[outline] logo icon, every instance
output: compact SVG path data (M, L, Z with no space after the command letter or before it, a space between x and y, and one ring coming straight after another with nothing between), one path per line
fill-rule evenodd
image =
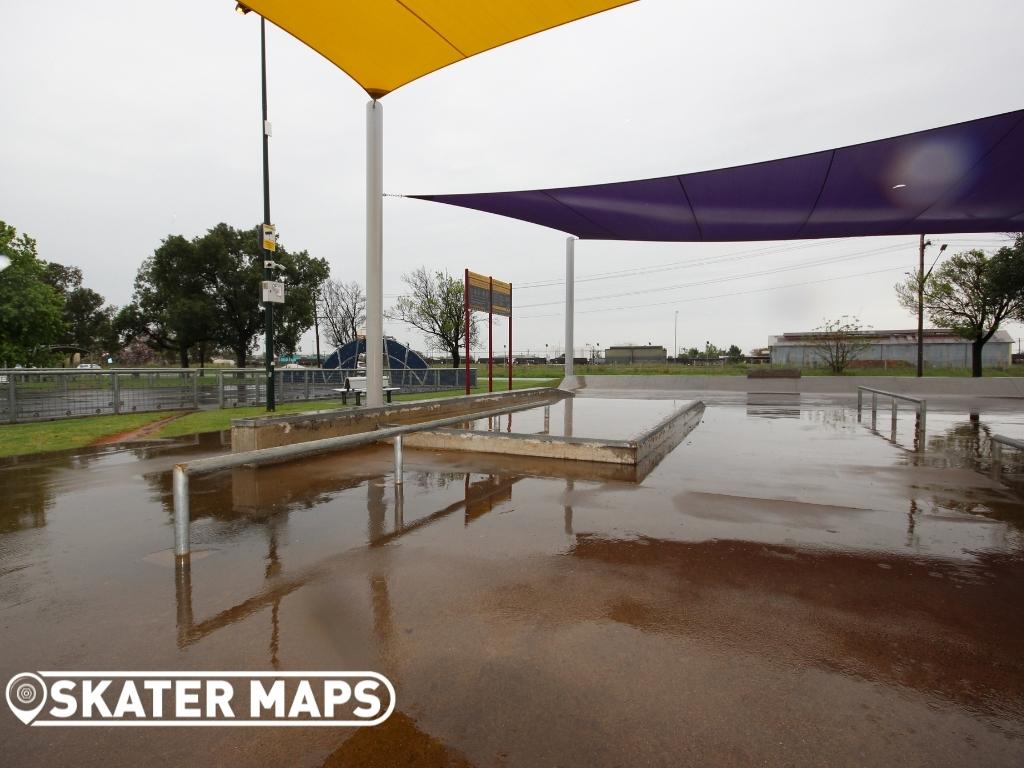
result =
M8 705L16 717L27 725L35 718L47 702L47 688L42 678L32 673L21 673L11 678L6 687L6 697Z

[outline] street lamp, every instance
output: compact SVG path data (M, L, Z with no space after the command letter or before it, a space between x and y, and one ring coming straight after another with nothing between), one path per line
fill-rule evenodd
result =
M924 256L926 247L932 245L930 240L926 241L923 233L919 237L919 270L917 278L918 302L917 363L916 377L923 377L924 367L923 333L924 317L924 291L925 283L937 263L938 259L947 246L944 242L940 247L938 255L926 274L924 267Z

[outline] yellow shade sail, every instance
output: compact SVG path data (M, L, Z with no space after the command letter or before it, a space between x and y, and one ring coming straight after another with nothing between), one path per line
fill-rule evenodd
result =
M246 0L243 4L320 53L350 76L375 99L413 80L455 62L510 42L636 0Z

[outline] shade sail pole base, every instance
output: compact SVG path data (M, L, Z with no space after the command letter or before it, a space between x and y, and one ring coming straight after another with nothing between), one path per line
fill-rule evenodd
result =
M366 293L367 301L366 324L366 345L367 403L369 407L384 405L383 380L383 195L383 114L381 102L372 99L367 105L366 228Z
M574 245L577 238L569 237L566 242L566 276L565 283L566 287L565 308L565 346L564 363L565 369L564 376L568 378L574 375L573 357L574 337Z

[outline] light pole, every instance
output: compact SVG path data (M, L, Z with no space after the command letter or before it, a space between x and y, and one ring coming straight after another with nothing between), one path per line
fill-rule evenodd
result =
M267 95L265 18L260 16L262 125L262 165L263 187L263 225L260 229L260 240L263 251L263 276L264 286L274 280L273 257L276 247L276 236L271 225L270 211L269 160L269 139L271 131L268 115ZM266 411L271 412L276 410L275 398L274 309L274 302L269 300L270 296L264 294L266 397ZM239 1L234 9L243 16L252 10Z
M924 367L923 333L924 317L924 289L926 280L930 275L941 253L946 249L947 244L943 243L940 247L936 260L926 274L924 267L924 259L925 249L932 244L930 240L925 241L925 235L921 234L919 238L919 270L917 278L918 302L917 362L916 377L923 377Z
M679 313L677 309L674 314L674 337L672 357L674 363L678 355L677 328L678 330L678 317Z

